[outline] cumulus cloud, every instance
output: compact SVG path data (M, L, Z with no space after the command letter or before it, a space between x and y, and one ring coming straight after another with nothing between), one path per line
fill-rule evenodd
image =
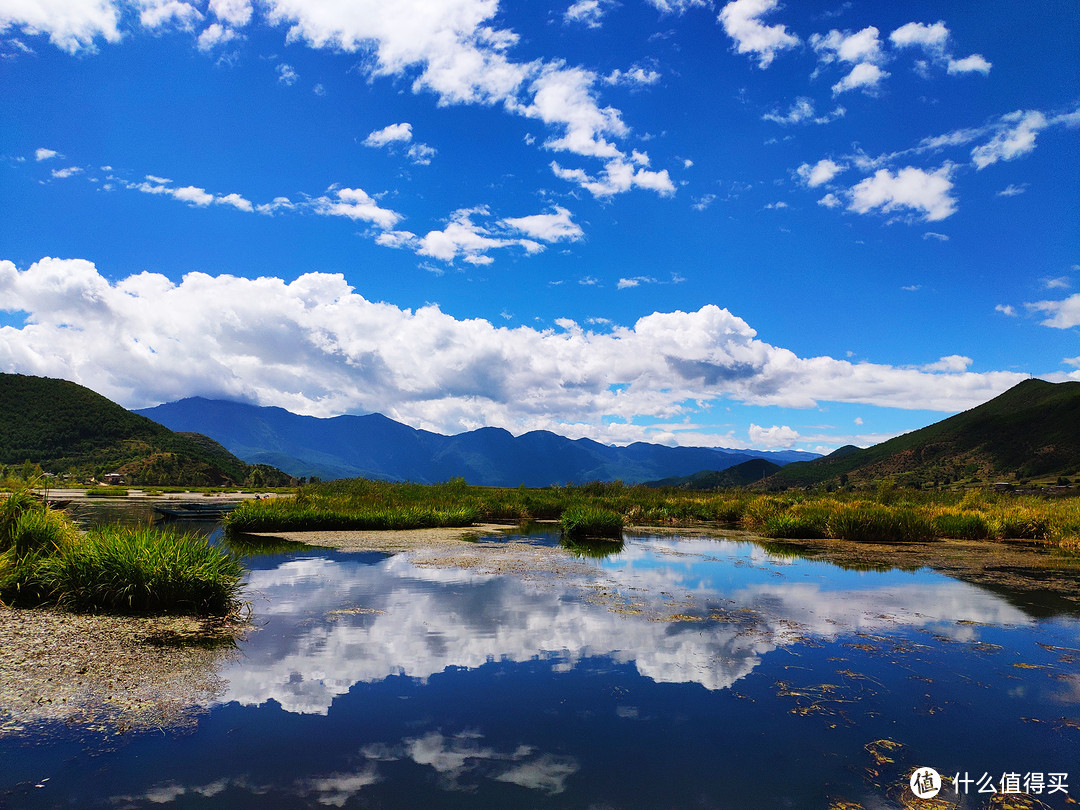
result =
M1018 111L1002 117L998 130L991 140L973 149L971 154L973 162L979 170L1002 160L1011 160L1034 151L1036 135L1050 123L1044 114L1038 111Z
M51 171L51 176L56 179L64 179L83 173L83 168L75 166L71 166L60 169L55 169Z
M867 62L876 63L883 59L883 55L878 28L871 26L854 33L841 32L835 29L824 35L814 34L809 41L823 62L828 62L838 60L854 64Z
M503 219L503 223L511 229L522 232L529 236L549 242L553 242L565 240L575 241L581 238L584 234L580 226L572 221L570 212L566 209L559 206L554 206L554 213L532 215L524 217Z
M1016 317L1017 313L1014 307L1010 305L1000 304L995 306L995 311L999 312L1009 317Z
M372 147L382 147L391 143L404 142L410 142L413 136L411 123L404 122L389 125L381 129L371 132L364 141L364 145Z
M229 25L237 28L245 26L251 20L253 9L250 0L210 0L208 8L216 17Z
M962 59L950 59L948 63L947 70L948 74L956 74L977 72L988 76L992 66L981 54L973 54Z
M972 54L961 59L954 58L949 51L950 32L942 20L930 25L911 21L890 33L890 40L896 48L919 48L935 63L945 66L948 74L953 75L975 72L988 75L992 66L981 54ZM926 62L917 63L917 70L925 75L928 74L929 66Z
M1062 329L1066 329L1080 326L1080 292L1063 300L1053 301L1048 300L1025 304L1029 311L1043 313L1048 316L1042 321L1042 325Z
M856 65L849 74L831 87L834 96L852 90L858 89L868 93L872 93L889 74L873 63L865 62Z
M25 326L0 326L0 369L76 380L131 408L198 394L249 400L314 415L377 411L412 425L451 433L491 424L515 430L546 429L603 439L614 435L605 417L622 418L621 440L648 439L650 429L632 424L634 418L673 419L726 398L749 404L810 408L828 401L955 412L982 403L1027 377L1013 372L936 372L820 357L805 358L761 340L744 320L713 304L692 312L654 312L627 326L609 326L600 334L567 323L560 330L498 327L483 319L456 319L432 304L413 311L366 300L339 274L306 273L290 282L271 277L251 279L191 272L179 282L148 272L109 281L88 260L44 258L22 271L9 261L0 261L0 308L25 314ZM1072 303L1074 323L1080 316L1080 295Z
M796 173L809 188L817 187L829 182L838 174L846 169L846 166L837 163L830 159L822 159L812 166L806 162L797 168Z
M58 153L57 151L45 148L39 148L35 150L35 160L39 162L51 159L57 157Z
M801 42L798 37L789 33L783 24L765 25L760 19L778 8L778 0L733 0L720 9L719 20L727 33L735 42L737 53L757 54L759 67L766 68L770 65L779 51L795 47Z
M919 213L924 221L939 221L952 215L956 210L956 201L951 195L953 185L950 176L950 167L946 166L934 172L928 172L911 166L901 169L895 174L886 169L880 169L871 177L866 178L849 190L850 200L848 210L863 214L878 210L885 213L906 209Z
M967 370L973 362L972 358L959 355L951 355L941 358L936 362L919 366L920 370L930 372L963 372Z
M890 35L890 41L897 47L906 47L917 46L925 50L937 53L944 53L950 33L943 20L931 25L917 22L910 22L893 31Z
M751 424L748 431L749 439L752 446L766 448L790 448L799 440L800 436L798 432L786 425L782 426L762 427L755 424Z
M207 53L216 47L238 38L239 34L232 29L216 22L211 24L201 32L197 39L197 48L202 52Z
M460 257L464 261L478 265L490 264L494 261L487 253L492 250L514 246L522 247L527 253L534 254L543 250L543 246L533 239L516 237L473 221L474 217L489 217L490 211L484 206L458 210L451 215L450 220L444 229L431 231L418 241L417 254L451 262ZM543 233L547 236L553 236L560 231L568 235L570 226L568 215L564 218L557 213L552 220L548 215L518 218L518 225L510 225L507 219L502 223L515 231L524 232Z
M95 50L95 40L99 37L110 43L120 42L121 34L118 28L119 12L115 4L109 0L34 0L30 2L6 2L0 5L0 33L13 27L27 35L47 35L52 44L69 53Z
M191 30L195 23L203 19L202 13L193 6L180 0L138 0L140 24L144 27L152 30L161 28L167 24L172 24L176 27L185 30Z
M402 218L402 214L380 207L375 199L362 189L340 188L331 190L334 197L324 196L314 200L315 209L317 213L329 216L341 216L371 223L385 230L392 229Z

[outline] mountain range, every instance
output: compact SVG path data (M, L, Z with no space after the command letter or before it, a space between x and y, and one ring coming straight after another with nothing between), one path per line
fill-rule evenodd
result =
M280 408L201 398L189 398L136 412L172 429L204 433L247 462L272 465L292 475L324 478L359 477L429 483L461 477L476 485L533 487L598 480L621 480L629 484L673 476L684 476L703 470L723 470L758 457L779 464L815 458L814 454L797 451L763 452L694 447L673 447L639 442L621 448L586 439L573 440L547 431L535 431L516 436L501 428L484 428L451 436L415 429L378 414L324 418L297 415Z

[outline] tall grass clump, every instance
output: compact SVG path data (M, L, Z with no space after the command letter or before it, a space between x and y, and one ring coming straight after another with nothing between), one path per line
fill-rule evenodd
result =
M623 527L623 516L617 512L607 509L584 505L572 505L565 509L560 519L560 524L565 537L572 539L594 538L621 539Z
M909 507L899 507L891 508L875 504L843 504L832 515L829 525L830 536L847 540L867 542L916 542L934 539L935 531L930 519L920 510Z
M54 604L71 610L134 613L179 613L199 615L226 615L238 607L238 595L243 570L238 558L197 537L141 528L102 527L81 535L69 518L25 492L15 492L0 502L0 599L22 605Z
M225 615L235 608L243 570L238 559L195 536L141 528L103 527L90 532L76 543L64 546L38 562L32 584L44 599L73 610L131 613L178 613L198 615Z
M976 511L942 510L934 514L931 520L936 535L940 537L969 540L985 540L994 537L994 529L983 513Z

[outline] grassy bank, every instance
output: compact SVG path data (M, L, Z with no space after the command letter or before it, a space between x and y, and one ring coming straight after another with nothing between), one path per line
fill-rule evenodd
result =
M403 484L354 479L305 486L296 497L247 502L226 518L230 530L237 532L330 529L401 529L467 525L474 521L511 522L548 519L562 521L564 530L613 536L624 524L668 526L725 525L742 528L768 537L889 542L922 541L943 538L983 540L1028 539L1080 551L1080 498L1046 498L982 491L962 493L928 492L881 487L874 494L856 493L759 495L735 490L709 493L630 487L615 483L535 489L476 487L457 480L434 485Z
M243 569L236 558L196 537L144 528L100 527L82 535L67 518L24 491L9 494L0 504L0 598L6 603L28 606L57 605L71 610L128 613L178 613L196 615L224 615L235 609Z

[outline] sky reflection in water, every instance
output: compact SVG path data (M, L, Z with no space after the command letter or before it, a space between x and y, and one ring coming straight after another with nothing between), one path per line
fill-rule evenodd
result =
M1074 615L1038 620L991 592L927 571L857 572L814 561L775 557L753 543L708 539L635 536L610 559L584 561L569 578L524 577L418 565L406 555L310 552L253 559L249 580L258 628L242 643L242 656L224 664L225 695L189 736L135 737L96 758L93 790L78 782L87 768L66 757L63 739L36 751L41 767L54 773L48 788L18 795L31 804L68 795L102 806L278 806L493 807L824 806L837 797L872 805L897 798L911 766L932 765L945 772L1067 771L1079 784L1080 625ZM881 738L901 743L884 763L873 758ZM23 768L35 758L23 749L13 752Z

